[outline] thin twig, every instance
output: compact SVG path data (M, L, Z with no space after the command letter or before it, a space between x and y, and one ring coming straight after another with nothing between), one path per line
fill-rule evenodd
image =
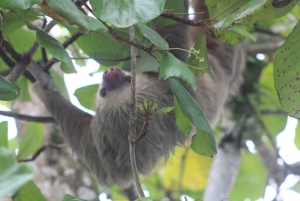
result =
M25 115L13 112L5 111L0 111L0 115L10 117L12 117L19 120L23 120L25 121L32 122L49 123L55 123L57 122L53 119L55 118L49 117L41 117Z
M273 114L277 115L281 115L286 116L288 115L286 111L282 110L262 110L261 109L260 114L265 115L275 115Z
M139 135L140 136L138 136L130 141L133 144L137 144L141 142L146 136L149 126L150 117L149 115L145 115L143 126L141 131Z
M134 181L139 193L140 197L145 197L139 178L138 173L137 164L136 166L135 149L135 144L131 144L131 140L135 138L136 134L136 126L137 110L136 101L137 103L136 96L136 50L134 46L131 46L131 99L132 99L130 115L129 124L129 133L128 137L130 158L132 168L133 176ZM133 43L135 40L134 27L130 25L129 30L130 39Z
M131 60L131 59L130 55L129 57L117 58L101 57L74 57L70 59L75 60L84 60L91 59L98 60L113 61L126 61ZM136 56L136 58L140 58L140 56Z
M17 161L19 162L29 162L33 161L47 148L59 149L64 148L69 146L65 144L58 145L50 143L50 144L45 145L41 147L35 152L31 158L25 159L21 159Z
M165 11L159 16L166 18L168 18L180 23L192 26L199 26L204 27L211 26L211 23L209 23L213 20L210 19L198 21L188 20L190 19L183 18L175 14L170 12L171 11Z

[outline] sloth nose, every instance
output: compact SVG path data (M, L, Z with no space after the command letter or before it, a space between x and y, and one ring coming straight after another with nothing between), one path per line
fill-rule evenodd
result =
M104 72L103 77L104 80L109 80L115 78L117 78L120 72L121 71L117 68L110 68Z

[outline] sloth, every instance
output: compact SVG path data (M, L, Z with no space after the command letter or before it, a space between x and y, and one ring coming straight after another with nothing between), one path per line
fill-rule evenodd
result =
M76 154L86 162L92 171L97 177L100 184L106 185L111 181L115 182L131 200L139 197L133 187L133 179L129 153L128 133L129 127L128 123L131 104L131 73L117 68L111 68L103 73L103 80L99 87L95 101L96 115L93 116L82 111L63 98L59 92L38 83L34 84L34 91L61 127L64 137ZM219 120L225 101L238 87L241 82L241 73L244 61L243 45L228 46L220 42L211 34L207 34L207 44L208 56L215 78L206 74L200 77L196 77L197 91L188 90L202 109L210 125L214 126ZM191 138L183 135L176 124L174 111L166 114L158 114L151 117L146 137L140 143L136 144L135 151L138 174L149 175L159 160L163 157L167 158L177 145L183 145ZM158 73L150 72L138 72L136 78L136 85L137 103L143 103L147 96L151 102L157 103L158 108L174 106L173 94L167 81L158 80ZM190 31L186 25L176 24L156 29L163 37L168 35L166 39L170 47L188 49L191 43L195 41L198 34L202 31L201 28L194 28ZM138 109L137 115L136 132L140 134L144 119L144 113ZM186 63L188 55L184 52L177 51L170 52ZM196 12L207 9L202 1L196 1Z

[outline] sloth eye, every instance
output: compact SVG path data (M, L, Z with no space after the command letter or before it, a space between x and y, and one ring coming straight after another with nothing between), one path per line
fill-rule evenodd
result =
M104 88L102 88L99 93L100 93L100 96L103 97L106 95L106 89Z
M125 79L128 83L131 83L131 76L126 76Z

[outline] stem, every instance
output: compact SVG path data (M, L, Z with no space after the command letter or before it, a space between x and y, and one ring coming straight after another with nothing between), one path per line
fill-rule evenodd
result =
M140 183L136 162L135 153L135 145L131 143L131 139L135 139L136 133L136 119L137 115L136 98L136 50L134 46L131 46L131 71L132 75L131 80L131 94L132 100L130 116L129 125L129 134L128 138L129 144L129 149L131 164L133 176L134 181L138 191L140 197L145 197L143 190ZM134 27L132 26L129 27L130 40L134 43L135 40Z

